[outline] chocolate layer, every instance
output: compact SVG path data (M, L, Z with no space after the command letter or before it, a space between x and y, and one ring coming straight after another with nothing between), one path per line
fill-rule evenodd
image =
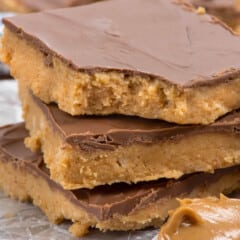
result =
M27 134L23 123L11 125L0 128L0 155L2 161L10 161L15 160L16 167L19 167L28 170L37 177L43 177L49 184L53 191L59 191L66 195L68 199L78 206L84 209L101 220L109 219L115 214L128 215L136 211L161 200L182 196L193 191L196 187L200 189L210 185L221 178L224 174L240 172L240 168L239 166L218 170L214 174L204 173L198 173L185 176L178 180L167 180L163 179L156 181L134 184L136 185L118 184L114 184L110 186L101 186L91 190L84 189L71 191L65 190L59 185L50 179L48 171L44 165L40 154L34 154L25 148L23 141Z
M240 191L239 190L237 191L232 192L234 193L229 194L230 199L231 198L240 199Z
M4 64L0 62L0 80L3 79L11 79L12 78L9 71L8 67Z
M240 52L240 44L239 37L234 35L230 30L225 28L214 18L206 14L200 16L189 6L181 1L151 0L116 0L112 1L105 1L81 7L48 11L25 16L20 16L4 19L5 26L15 32L20 38L24 38L45 54L48 61L52 56L56 56L63 60L70 67L76 70L89 73L114 71L123 72L126 76L133 75L141 75L162 80L185 87L213 84L217 82L228 81L240 76L240 66L239 62Z
M77 146L86 151L103 150L113 150L119 146L126 146L134 144L145 144L147 145L157 143L166 140L175 141L193 134L199 134L215 132L219 132L239 135L240 131L240 110L232 112L221 118L214 123L206 126L200 125L183 125L171 124L163 121L146 119L136 117L132 117L120 115L100 116L72 116L60 110L59 109L56 104L46 104L32 94L31 95L34 102L38 105L45 115L50 125L58 133L62 136L63 140L70 144Z
M42 0L38 1L34 0L19 0L20 3L24 6L34 11L40 11L44 10L51 9L61 8L74 6L83 5L95 2L94 0Z

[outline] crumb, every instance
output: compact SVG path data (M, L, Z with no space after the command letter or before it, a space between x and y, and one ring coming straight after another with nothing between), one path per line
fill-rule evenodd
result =
M15 217L15 214L10 212L8 212L4 214L3 217L7 219L9 219Z
M76 222L74 223L70 226L69 230L72 234L73 236L77 237L81 237L86 235L89 231L89 224L81 224L80 222Z
M29 148L29 150L30 148L32 152L35 152L40 149L41 143L40 145L40 141L38 137L29 137L25 138L24 142L25 146Z
M205 8L201 7L198 7L196 11L198 15L202 15L206 14L206 12Z

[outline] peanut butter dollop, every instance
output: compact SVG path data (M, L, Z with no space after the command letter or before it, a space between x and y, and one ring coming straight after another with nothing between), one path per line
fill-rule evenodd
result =
M166 224L162 227L157 240L227 240L235 240L240 239L240 200L236 199L230 199L222 195L221 194L220 199L211 197L202 199L186 199L180 200L180 207L174 211L170 212L170 216Z

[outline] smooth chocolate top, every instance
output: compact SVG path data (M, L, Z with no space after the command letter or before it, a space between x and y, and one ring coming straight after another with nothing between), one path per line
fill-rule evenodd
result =
M147 145L157 143L164 140L169 140L174 141L190 135L196 134L216 132L220 132L239 135L240 131L240 110L235 111L228 114L218 120L214 123L209 125L181 125L173 124L159 120L144 119L137 117L119 115L101 116L72 116L62 111L53 103L48 105L44 103L38 98L32 94L31 95L33 101L42 111L52 128L60 134L64 141L75 146L79 146L83 151L109 150L113 150L119 146L126 146L134 144L143 144Z
M22 38L26 39L43 52L48 59L56 55L71 67L79 71L90 73L94 72L111 71L123 72L128 76L133 74L146 76L158 79L184 87L214 84L214 83L228 81L240 76L240 42L239 37L235 35L228 29L223 27L214 17L207 15L198 15L194 9L178 0L130 0L116 0L112 1L105 1L84 6L66 9L60 9L27 15L15 16L4 20L6 27L13 31Z
M8 125L0 128L0 146L1 152L5 152L5 154L12 158L16 160L21 160L32 161L36 159L40 156L37 152L36 155L26 148L23 141L26 136L27 138L27 132L24 127L24 123L20 123L18 124L12 125Z
M45 167L40 154L32 154L24 145L23 139L28 136L23 123L11 125L0 128L0 161L14 161L17 167L25 169L31 174L45 179L53 190L59 191L67 197L74 204L84 209L99 219L104 220L111 218L114 214L127 215L156 202L167 199L183 196L198 188L202 190L219 180L220 178L226 174L233 174L240 173L240 168L239 166L218 170L216 170L215 174L205 173L198 173L185 176L178 180L171 180L161 179L161 180L131 185L120 183L114 184L110 186L103 186L97 187L93 190L83 189L71 191L69 190L64 190L61 186L50 179L48 170Z
M43 10L60 8L75 6L88 4L94 2L98 1L97 0L93 1L95 0L19 0L20 3L24 6L32 10L33 11L43 11Z

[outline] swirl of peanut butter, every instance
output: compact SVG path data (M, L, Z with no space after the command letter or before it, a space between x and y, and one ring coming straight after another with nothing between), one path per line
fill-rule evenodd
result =
M202 199L186 199L180 200L180 207L174 211L170 212L170 216L166 224L162 227L157 240L240 240L240 200L236 199L230 199L222 195L221 194L220 199L211 197Z

